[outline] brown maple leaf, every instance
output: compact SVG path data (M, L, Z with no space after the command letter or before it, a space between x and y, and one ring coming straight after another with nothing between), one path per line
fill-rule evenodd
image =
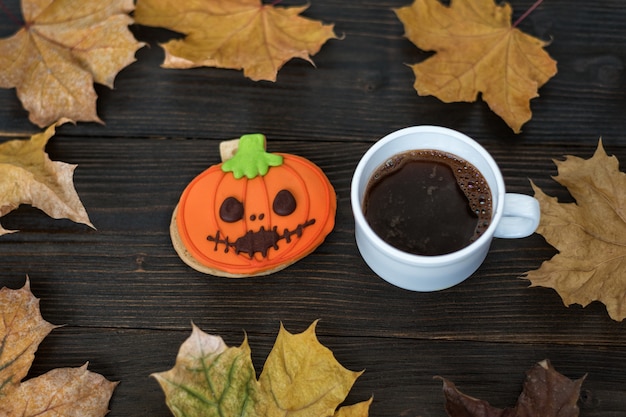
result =
M416 0L411 6L393 9L405 27L405 36L419 48L426 51L436 51L435 55L418 64L412 65L415 76L414 87L421 96L433 95L445 102L474 102L480 92L491 109L503 119L517 134L523 124L531 119L530 99L538 96L537 90L557 73L556 63L543 49L546 43L523 32L511 25L512 10L509 4L495 4L494 0L452 0L449 6L445 6L438 0Z
M569 190L576 203L559 203L557 198L548 196L534 184L535 196L540 202L541 218L537 231L560 252L551 259L543 263L538 270L527 272L526 277L532 285L553 288L558 292L566 306L576 303L585 306L596 299L605 304L609 315L613 320L622 321L626 316L626 228L626 174L619 171L619 163L616 157L607 155L600 141L593 157L587 160L570 155L563 161L555 161L559 173L554 179Z
M40 314L39 301L30 291L28 279L21 290L0 289L0 415L8 417L17 417L43 415L73 415L85 417L101 417L107 414L109 400L117 383L110 382L100 375L87 370L87 365L77 368L60 368L23 382L33 361L35 352L43 339L56 327L44 320Z
M471 397L460 392L453 383L442 377L446 412L451 417L576 417L580 414L577 404L581 386L585 377L574 381L557 372L548 361L544 360L536 365L527 373L522 392L515 406L511 408L500 409L492 406L486 401Z
M44 132L33 135L29 140L12 140L0 144L0 217L5 215L22 204L28 204L40 209L53 218L65 218L93 227L73 185L73 174L76 166L62 162L50 160L45 152L45 147L49 139L54 135L56 126L67 121L63 119L56 124L51 126ZM0 227L0 236L12 232Z
M308 6L294 7L277 7L272 4L263 5L260 0L194 0L190 1L168 0L138 0L134 17L138 24L167 28L186 35L183 40L173 40L163 45L166 54L163 67L181 69L204 66L244 70L244 75L255 81L260 80L276 81L277 71L291 58L300 58L312 63L310 56L316 54L327 40L336 38L332 25L325 25L317 21L299 16Z
M133 10L133 0L113 0L104 2L99 0L22 0L22 11L25 24L16 34L0 41L0 88L16 88L18 97L29 114L30 121L41 127L51 124L63 117L76 121L92 121L101 122L96 112L96 93L93 87L94 82L113 88L113 82L117 73L135 60L134 54L143 44L136 41L127 26L133 22L128 13Z

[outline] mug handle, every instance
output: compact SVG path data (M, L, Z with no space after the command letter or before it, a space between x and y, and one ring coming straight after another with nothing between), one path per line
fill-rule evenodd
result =
M539 202L534 198L527 195L512 193L505 193L503 215L495 231L494 236L500 238L521 238L529 236L534 233L539 224L540 216L540 209Z

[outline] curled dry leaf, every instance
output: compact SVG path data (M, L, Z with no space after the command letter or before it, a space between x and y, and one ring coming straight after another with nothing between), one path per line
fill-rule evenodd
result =
M580 389L585 377L575 380L569 379L555 370L548 360L544 360L528 371L522 392L515 406L510 408L500 409L492 406L487 402L467 395L460 392L453 383L442 377L446 412L451 417L528 417L532 416L551 417L576 417L580 414L577 404L580 393Z
M626 174L619 171L619 163L616 157L607 155L600 141L593 157L587 160L570 155L563 161L555 161L559 173L554 179L569 190L576 203L559 203L556 197L550 197L534 184L535 196L540 202L541 220L537 231L560 252L550 260L543 263L538 270L527 272L525 277L531 281L531 285L552 288L557 291L567 306L575 303L584 306L596 300L605 304L610 317L614 320L621 321L626 317L626 246Z
M242 416L255 417L282 417L286 415L305 417L341 416L346 417L367 417L371 400L336 409L345 399L352 386L361 373L347 370L336 361L331 351L319 343L315 336L315 322L303 333L292 335L281 326L274 347L270 353L258 381L251 359L249 346L246 338L240 347L228 347L221 337L204 333L194 325L192 335L181 345L174 368L168 371L154 374L166 396L166 402L173 414L178 417Z
M508 3L498 4L493 0L452 0L448 7L439 0L415 0L412 5L395 9L396 14L404 25L406 37L419 48L426 51L436 51L435 55L418 64L412 65L415 76L414 87L420 95L432 95L445 102L474 102L480 92L492 111L498 115L517 133L521 130L521 126L531 119L530 100L538 95L537 90L557 73L556 63L543 49L546 43L519 30L511 24L512 9Z
M73 185L73 176L76 165L55 161L51 161L45 151L45 147L49 139L54 135L56 126L67 121L63 119L56 124L49 127L43 132L34 135L28 140L12 140L0 144L0 217L15 209L21 204L28 204L40 209L53 218L66 218L93 227ZM0 227L0 236L12 232Z
M87 365L77 368L65 368L55 369L35 378L22 382L34 359L34 355L40 343L55 327L42 318L39 308L39 300L32 295L28 279L21 290L0 289L0 376L0 415L10 417L56 415L90 417L101 417L107 414L109 401L117 383L108 381L102 376L87 370Z
M0 88L17 88L17 95L28 112L30 121L41 127L49 125L64 117L77 121L100 121L96 111L96 93L93 87L94 82L111 87L117 73L135 60L135 52L144 45L136 41L127 27L133 22L128 14L134 9L133 0L113 0L109 1L93 0L22 0L22 12L25 24L16 34L0 41Z
M255 81L264 80L275 81L279 69L292 58L300 58L312 63L310 56L315 55L327 40L336 38L332 25L325 25L317 21L299 16L309 6L295 7L277 7L272 4L264 4L259 0L192 0L188 1L170 0L139 0L134 14L136 22L140 24L167 28L186 35L183 40L173 40L163 45L166 54L163 67L183 69L204 66L234 69L243 69L245 76Z

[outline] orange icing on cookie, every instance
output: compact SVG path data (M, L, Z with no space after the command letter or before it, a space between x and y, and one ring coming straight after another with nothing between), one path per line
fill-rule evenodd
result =
M205 266L235 275L260 275L265 271L277 269L284 264L290 264L307 255L320 245L334 226L336 199L334 189L321 169L307 159L295 155L266 153L263 148L265 138L261 135L245 135L240 139L238 152L232 159L211 167L195 178L184 190L179 203L176 224L182 243L195 260Z

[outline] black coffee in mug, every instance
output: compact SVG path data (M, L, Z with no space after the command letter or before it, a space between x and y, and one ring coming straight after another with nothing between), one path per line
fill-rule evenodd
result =
M389 244L405 252L413 254L430 256L447 254L462 249L478 238L489 226L492 215L492 202L491 191L485 178L472 164L455 155L437 150L414 150L394 155L374 171L367 186L364 198L363 209L366 220L377 235Z

